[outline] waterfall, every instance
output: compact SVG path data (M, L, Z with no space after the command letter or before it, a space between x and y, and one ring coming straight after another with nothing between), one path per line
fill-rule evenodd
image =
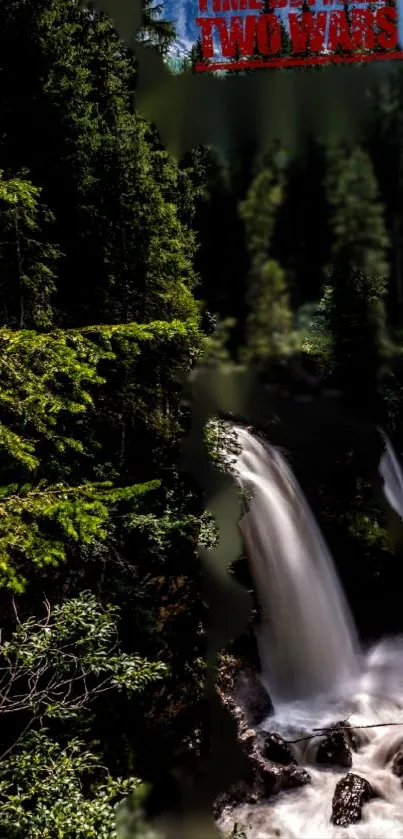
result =
M243 489L252 491L253 497L249 510L241 520L240 525L249 559L261 615L258 639L262 678L273 700L301 699L342 688L347 681L358 677L360 670L359 650L355 628L346 600L334 569L331 556L300 487L288 463L278 450L264 444L244 428L237 427L236 434L241 451L235 466Z
M243 427L235 427L240 450L235 467L244 494L251 492L252 499L240 523L248 554L261 614L259 646L263 679L274 701L275 711L261 726L290 740L297 762L309 770L312 783L259 805L239 805L222 819L221 827L228 832L235 822L245 827L248 839L350 839L403 839L403 801L402 780L392 772L392 762L399 751L403 752L403 637L384 638L367 651L360 652L353 622L327 547L301 490L286 460L279 451L263 443ZM355 730L359 750L352 753L352 772L368 780L375 797L362 808L362 820L347 827L336 827L331 823L332 799L337 781L346 775L346 769L335 765L324 767L317 764L318 735L313 732L347 718ZM398 459L387 436L382 432L386 448L379 465L386 498L399 515L403 516L403 475Z
M381 429L379 429L384 439L385 445L385 451L380 461L379 471L384 481L384 493L391 506L400 517L403 518L403 474L399 462L388 437Z

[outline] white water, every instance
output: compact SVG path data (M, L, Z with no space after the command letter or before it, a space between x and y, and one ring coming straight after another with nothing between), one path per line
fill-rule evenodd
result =
M264 805L240 807L224 817L221 827L228 831L235 821L246 827L247 839L387 839L403 839L403 788L400 780L391 771L392 758L403 745L403 638L386 639L364 654L358 648L354 626L328 550L300 488L286 461L278 451L265 446L245 429L236 428L242 450L236 465L242 485L253 490L253 500L240 524L245 539L263 618L259 641L263 678L274 701L275 713L261 726L292 740L311 735L314 728L325 727L347 718L352 726L367 726L382 723L382 727L356 729L358 744L351 770L316 766L317 737L293 745L298 762L309 770L313 783L299 789L281 794ZM332 800L336 784L349 770L369 780L377 797L363 807L362 821L347 828L334 827L331 823ZM385 482L385 493L397 512L403 509L402 471L390 443L386 438L387 449L379 467Z
M392 507L399 516L403 518L403 474L398 460L388 437L381 431L383 437L385 442L385 451L381 459L379 471L384 481L384 492L387 499Z
M281 700L309 697L334 689L358 677L360 670L359 649L353 622L327 547L302 492L287 462L277 450L264 444L243 427L236 430L241 451L235 467L244 487L253 490L253 499L249 511L241 520L240 525L249 556L262 618L258 641L263 681L267 686L275 705Z

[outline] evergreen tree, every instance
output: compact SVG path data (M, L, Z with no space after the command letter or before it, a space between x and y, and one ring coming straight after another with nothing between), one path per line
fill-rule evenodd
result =
M4 173L0 172L0 270L1 274L0 299L1 320L6 325L20 328L29 327L45 329L51 326L53 319L53 297L56 290L55 279L55 267L60 254L56 247L41 240L44 230L54 219L47 209L39 204L40 190L32 185L26 178L5 178Z
M199 37L196 42L192 45L189 56L189 61L191 70L195 73L196 64L201 63L206 63L206 59L204 58L202 49L201 38Z
M354 271L361 271L371 276L388 277L387 249L389 244L385 227L384 210L380 200L379 190L370 158L360 147L349 151L341 148L329 150L326 184L328 202L331 213L330 223L333 236L332 259L339 265L347 265Z
M384 371L389 352L386 333L386 317L384 299L386 293L388 269L386 254L388 243L382 207L371 163L367 155L359 147L346 154L345 150L331 151L327 185L333 235L333 268L330 279L331 292L328 297L329 324L334 338L336 377L355 409L365 414L376 410L377 391L380 377Z
M177 743L195 722L177 708L185 693L195 708L201 694L201 602L196 549L200 526L201 498L178 471L180 442L186 418L180 402L182 386L201 350L199 307L192 294L198 280L194 267L195 235L191 228L199 176L179 167L163 149L155 130L133 109L137 67L105 15L89 12L74 0L44 0L12 3L5 0L0 5L3 79L0 142L4 171L0 184L1 303L0 436L0 609L11 634L16 626L10 599L14 593L25 616L36 619L45 593L50 602L71 603L67 624L77 608L76 598L87 588L102 606L120 604L119 647L129 666L145 659L163 669L165 682L130 700L118 685L120 663L110 659L111 693L98 698L93 716L79 714L68 728L61 701L47 721L50 740L23 742L14 762L3 769L3 792L9 807L9 774L29 759L41 767L49 756L48 742L55 740L54 760L69 764L71 796L80 784L80 755L87 755L90 741L103 739L103 754L96 760L107 764L111 774L133 774L132 751L143 774L161 752L161 734ZM61 802L62 816L44 800L48 815L40 820L27 802L37 776L21 776L22 832L35 839L51 830L70 830L66 799ZM80 830L92 805L91 830L107 837L112 813L109 798L102 789L78 802ZM11 726L0 725L0 742L13 751L26 723L23 709ZM58 736L67 743L79 732L81 739L74 767ZM151 733L145 740L129 727L134 714ZM27 75L18 59L24 52L30 68ZM83 648L77 654L77 667L85 664Z
M154 46L165 59L168 54L170 48L176 37L176 32L174 22L164 19L164 8L163 3L155 3L155 0L144 0L143 5L143 24L141 33L139 35L139 41L144 45Z
M276 20L279 25L281 33L281 47L280 52L272 56L271 55L267 57L268 59L272 58L282 58L290 55L292 50L291 40L286 21L279 10L273 10L271 0L263 0L261 15L269 15Z
M264 365L271 359L283 354L288 349L292 324L292 314L290 309L285 274L279 263L270 256L270 249L278 213L283 199L283 174L278 171L272 156L268 155L263 157L259 170L251 184L246 197L240 206L240 213L245 226L246 242L250 257L249 291L247 301L250 308L246 330L247 356Z
M402 353L385 387L389 353L384 300L388 289L389 236L397 258L392 270L392 305L400 298L401 142L400 69L385 80L385 95L375 97L377 125L362 149L329 149L326 179L322 146L315 142L293 161L276 145L257 155L254 144L236 143L221 151L205 146L193 150L178 164L166 153L156 130L136 112L137 65L105 14L83 8L80 0L0 0L2 86L0 92L0 605L0 749L1 835L6 839L113 837L115 801L159 773L166 793L173 753L182 742L201 750L207 741L202 697L204 670L203 601L196 545L212 545L217 535L203 508L201 493L179 469L182 439L189 422L188 408L182 403L182 387L203 350L205 364L230 366L241 339L246 335L245 361L256 361L267 377L272 372L293 391L314 394L301 423L291 398L278 396L291 432L273 431L279 443L288 435L298 468L332 537L336 556L347 556L345 575L357 576L359 601L363 601L364 567L379 570L385 558L385 530L368 503L368 459L378 466L380 449L359 443L350 457L350 416L383 422L377 401L380 386L395 431L403 414ZM312 306L305 306L305 357L311 355L312 366L272 365L293 347L292 308L318 296L322 263L330 264L325 291L312 327ZM158 6L146 0L142 40L166 58L174 31ZM319 394L319 378L332 379L348 398L348 408ZM220 464L217 429L206 428L206 445ZM200 326L202 309L206 333L216 331L206 344ZM319 424L327 446L317 446ZM282 22L285 53L291 48ZM137 809L133 821L144 828ZM190 60L201 56L197 43ZM352 563L350 530L354 535Z
M116 322L175 317L194 313L191 290L195 281L192 263L193 237L183 222L179 222L174 204L164 198L180 174L174 162L166 157L164 166L159 145L146 122L132 110L136 75L135 62L116 34L105 15L88 13L77 0L43 0L38 4L3 0L0 7L4 24L0 37L4 85L2 89L1 150L13 173L27 166L32 182L41 185L43 201L55 215L54 237L65 257L59 266L56 304L67 324L76 325L109 320ZM15 56L25 52L30 65L29 77L15 66ZM29 134L29 145L23 138Z

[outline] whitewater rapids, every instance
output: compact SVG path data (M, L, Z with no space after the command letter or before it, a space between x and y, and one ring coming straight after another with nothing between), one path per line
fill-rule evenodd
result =
M403 746L403 637L386 640L372 648L364 658L365 669L355 688L344 701L330 696L314 701L289 703L278 707L275 714L262 723L262 728L272 732L276 731L286 739L295 740L311 734L314 728L327 727L346 718L352 726L383 725L379 728L355 729L359 752L353 752L351 769L334 767L326 768L315 765L319 738L315 738L296 744L292 748L299 763L305 767L311 776L311 784L292 791L285 792L263 804L254 806L246 805L237 808L225 816L220 826L227 831L236 821L246 827L246 839L403 839L403 782L391 772L391 766L394 756ZM369 781L376 797L362 807L362 821L345 828L333 826L331 822L332 801L336 784L348 772L355 773Z

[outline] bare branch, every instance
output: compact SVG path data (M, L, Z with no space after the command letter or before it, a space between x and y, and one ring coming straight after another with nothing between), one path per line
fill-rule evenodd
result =
M322 728L313 728L313 732L318 732L307 736L293 740L284 740L286 744L290 745L306 741L332 733L336 731L347 731L351 732L355 730L376 728L380 727L397 726L403 725L403 722L396 722L390 723L383 723L363 725L353 726L354 725L342 726L334 726Z

